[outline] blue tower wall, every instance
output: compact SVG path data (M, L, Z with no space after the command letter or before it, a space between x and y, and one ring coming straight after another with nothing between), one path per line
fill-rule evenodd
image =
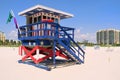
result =
M67 36L65 36L63 32L60 28L60 27L64 30L69 32L69 34L73 39L74 37L74 28L64 27L63 27L56 23L42 22L38 22L40 23L31 24L23 26L20 27L21 33L19 31L18 38L20 40L21 40L23 45L31 46L40 45L52 45L52 40L59 39L65 41L63 40L67 41L68 46L70 44L69 39Z

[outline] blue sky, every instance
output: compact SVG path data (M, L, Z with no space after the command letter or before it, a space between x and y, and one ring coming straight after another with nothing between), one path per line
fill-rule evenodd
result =
M25 23L25 18L21 16L17 16L19 15L17 14L23 10L36 5L38 4L46 6L60 10L74 14L74 18L73 18L62 20L60 24L64 26L74 27L76 29L75 34L75 38L77 41L81 41L85 39L89 40L90 41L94 42L96 41L95 32L101 29L106 29L111 28L120 29L120 0L4 0L0 2L1 3L0 8L1 12L0 17L0 31L6 32L5 33L7 38L12 39L17 39L17 35L15 27L13 21L11 23L7 24L6 23L7 17L8 19L8 14L11 9L14 11L16 17L19 24L20 25L24 25Z

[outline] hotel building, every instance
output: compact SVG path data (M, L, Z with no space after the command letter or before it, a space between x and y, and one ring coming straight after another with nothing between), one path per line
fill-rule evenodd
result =
M106 44L111 45L116 44L120 44L120 30L111 29L108 29L104 30L100 30L96 33L97 37L96 36L97 40L97 43L100 44L104 44L105 45Z
M4 32L1 32L0 30L0 40L4 42L5 42L5 36Z

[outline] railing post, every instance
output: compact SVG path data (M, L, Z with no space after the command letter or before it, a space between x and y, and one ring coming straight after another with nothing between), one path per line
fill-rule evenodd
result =
M53 60L54 68L56 68L56 59L55 58L56 54L55 50L56 42L54 39L53 46Z
M78 49L78 58L80 54L79 53L79 47L77 47Z
M73 40L74 38L74 30L73 28L72 34Z
M37 28L36 35L38 39L39 33L38 27L39 27L37 23Z
M45 23L45 31L44 29L45 33L45 36L47 36L47 24L49 23Z
M21 38L21 34L18 29L18 38Z
M59 38L57 37L59 37L58 25L56 25L55 29L56 27L55 33L55 37Z

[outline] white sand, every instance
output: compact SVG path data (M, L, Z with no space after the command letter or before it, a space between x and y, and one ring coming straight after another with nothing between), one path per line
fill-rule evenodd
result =
M53 69L50 71L48 71L25 64L20 64L17 62L20 58L20 56L18 54L18 48L0 47L0 63L0 80L120 80L120 47L114 48L113 47L108 49L109 48L101 48L98 50L96 50L92 47L87 47L85 51L86 53L86 55L85 64L79 65L75 65L67 67L60 68L54 69Z

